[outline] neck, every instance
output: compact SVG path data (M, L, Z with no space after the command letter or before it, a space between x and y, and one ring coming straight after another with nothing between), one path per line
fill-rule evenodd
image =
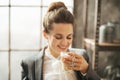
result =
M49 52L50 52L50 53L53 57L58 58L58 57L60 54L60 53L54 50L49 47L45 50Z

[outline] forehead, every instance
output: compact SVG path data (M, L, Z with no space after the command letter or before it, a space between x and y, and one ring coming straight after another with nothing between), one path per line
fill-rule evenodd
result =
M69 23L53 23L52 26L53 27L52 31L58 33L64 33L62 34L67 33L73 33L73 25Z

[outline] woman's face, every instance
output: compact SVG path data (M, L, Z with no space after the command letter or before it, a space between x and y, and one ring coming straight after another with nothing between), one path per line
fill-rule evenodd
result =
M49 34L47 34L48 46L51 52L55 54L57 53L58 54L62 51L66 51L68 49L72 42L73 36L73 25L68 23L53 23L52 27L53 27Z

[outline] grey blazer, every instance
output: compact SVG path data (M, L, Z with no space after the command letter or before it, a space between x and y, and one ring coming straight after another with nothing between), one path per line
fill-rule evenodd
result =
M22 60L21 64L22 68L22 76L21 80L43 80L43 64L44 60L43 60L45 52L45 48L41 50L40 53L36 54L38 55L32 56L30 57L23 60ZM92 69L90 64L88 70L88 71L86 76L83 76L79 71L75 71L75 74L78 80L100 80L100 78ZM88 63L89 63L89 59L85 51L86 50L80 49L78 50L83 52L83 54L82 54Z

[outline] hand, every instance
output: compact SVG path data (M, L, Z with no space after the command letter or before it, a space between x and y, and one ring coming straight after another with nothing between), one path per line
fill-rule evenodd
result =
M88 64L82 55L81 55L71 52L66 53L69 55L63 57L62 60L65 66L63 66L70 70L74 70L79 71L83 73L86 73L88 68Z

